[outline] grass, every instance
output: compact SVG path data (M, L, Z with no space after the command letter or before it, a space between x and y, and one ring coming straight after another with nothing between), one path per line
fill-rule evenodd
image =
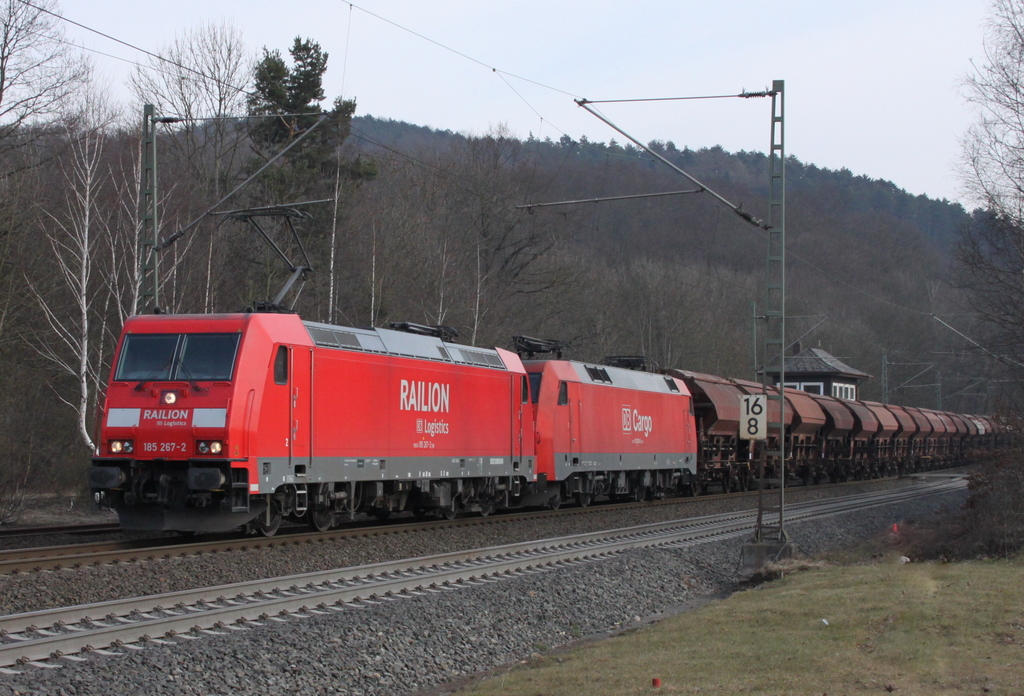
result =
M759 588L743 591L691 613L675 616L649 628L554 655L535 657L530 663L464 688L459 694L520 696L619 696L653 694L1024 694L1024 560L900 564L896 554L869 563L813 568L791 574ZM659 689L652 686L653 677L662 680Z

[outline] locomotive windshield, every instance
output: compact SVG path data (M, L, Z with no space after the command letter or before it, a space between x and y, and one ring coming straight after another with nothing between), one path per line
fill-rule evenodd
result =
M240 333L227 334L201 333L197 334L131 334L126 337L115 375L115 381L133 381L208 380L231 381Z

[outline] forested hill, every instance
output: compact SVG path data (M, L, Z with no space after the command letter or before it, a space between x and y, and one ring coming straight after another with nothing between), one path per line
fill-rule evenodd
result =
M949 251L955 242L960 226L966 222L967 213L959 203L910 194L892 182L855 174L847 169L833 170L802 162L793 155L787 159L787 193L802 200L811 200L852 215L873 215L899 221L917 228L941 250ZM721 185L749 191L748 202L766 200L767 163L765 155L759 152L729 152L718 146L696 150L673 143L657 141L647 144L670 161L708 185L713 180ZM651 157L632 145L588 141L585 137L577 142L565 135L557 142L551 140L537 141L531 137L524 143L529 150L548 158L550 166L559 167L567 149L577 161L590 163L592 178L589 188L594 188L607 173L601 168L612 159L633 163L637 167L663 167ZM449 147L453 141L466 140L464 135L389 119L379 119L372 116L358 116L353 119L352 137L367 145L378 143L399 151L415 151L421 148ZM680 188L685 188L686 180L679 175Z
M348 143L377 164L379 175L356 194L346 221L362 246L347 249L361 269L343 286L362 296L345 297L342 304L379 324L384 317L454 325L470 342L501 344L514 332L572 341L574 358L594 361L611 354L644 354L662 365L681 366L714 374L752 378L755 368L753 329L763 295L767 245L765 234L703 192L523 209L521 205L693 190L694 184L632 145L571 140L519 140L500 130L472 137L369 117L355 118ZM875 377L864 386L865 398L880 399L882 360L938 364L934 368L949 385L977 369L952 357L961 339L935 321L932 314L963 313L961 297L949 277L958 229L969 218L960 205L908 194L892 183L818 167L790 158L787 162L787 335L807 347L820 347ZM705 185L760 219L766 218L768 166L765 155L714 148L691 150L666 141L652 146ZM940 391L921 382L894 394L895 400L935 408ZM373 292L367 307L366 272L374 273ZM984 410L983 404L950 404L945 407Z
M766 235L703 192L642 198L647 193L693 190L693 183L629 144L513 137L500 129L473 137L369 117L348 118L356 104L339 102L330 121L224 204L217 203L281 147L281 133L219 120L199 128L169 124L158 135L161 237L186 228L188 233L160 254L160 309L169 313L235 312L276 297L293 272L247 224L207 212L303 202L293 227L269 218L262 227L287 256L314 271L284 299L306 319L358 327L404 321L455 327L466 344L507 347L515 334L569 341L571 359L597 362L608 355L645 355L661 366L750 379L764 357L755 355L753 330L764 310ZM8 419L0 443L25 455L18 466L57 460L88 432L124 317L139 310L138 127L93 129L71 123L8 153L12 172L0 201L0 251L10 272L0 278L0 355L11 367L0 380L0 410ZM906 194L893 184L790 160L787 166L786 335L806 347L820 347L874 377L861 392L868 399L880 399L882 361L935 364L928 376L942 374L939 390L922 380L893 394L895 402L966 412L988 412L990 404L969 381L986 376L965 355L965 341L931 316L958 314L957 328L971 330L959 292L948 278L954 241L967 214L957 205ZM766 218L768 166L764 154L691 149L667 142L654 147L704 184L758 218ZM533 204L633 195L632 199L528 208ZM50 424L44 438L36 432L41 421ZM891 378L906 380L923 367Z

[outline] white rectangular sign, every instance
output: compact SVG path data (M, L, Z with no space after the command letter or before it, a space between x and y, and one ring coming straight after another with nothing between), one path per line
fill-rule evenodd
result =
M756 395L745 395L741 397L741 404L740 435L741 439L754 440L767 440L767 403L766 396L762 394Z

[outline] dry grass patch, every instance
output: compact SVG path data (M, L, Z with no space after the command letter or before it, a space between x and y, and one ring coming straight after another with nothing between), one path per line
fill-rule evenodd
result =
M674 617L647 629L583 647L556 657L537 657L531 664L466 688L460 694L544 696L624 696L632 694L1023 694L1024 682L1024 561L980 561L957 564L898 564L898 555L870 564L786 573L784 578L757 590L743 592L695 612ZM660 688L651 687L653 677L661 680Z

